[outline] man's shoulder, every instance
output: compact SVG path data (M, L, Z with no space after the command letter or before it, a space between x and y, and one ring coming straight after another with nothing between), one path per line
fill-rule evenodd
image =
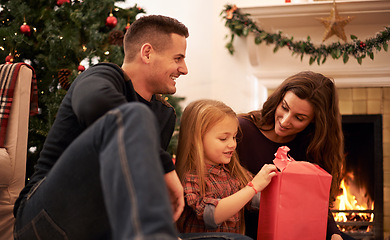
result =
M165 97L161 94L155 94L154 97L155 95L155 99L154 99L157 104L161 104L163 106L169 108L173 108L171 109L175 110L173 106L167 101L167 97Z
M93 65L90 67L85 71L79 75L76 79L83 79L91 77L107 76L112 76L112 78L117 79L122 79L124 78L124 74L122 69L117 65L112 63L100 63ZM108 78L104 77L104 80Z

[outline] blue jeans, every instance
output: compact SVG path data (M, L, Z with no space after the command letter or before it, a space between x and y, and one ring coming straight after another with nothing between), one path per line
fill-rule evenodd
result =
M172 212L168 195L164 182L163 171L159 158L159 136L158 126L154 115L145 104L138 103L128 103L107 113L76 138L57 161L45 178L36 184L22 201L17 213L15 227L15 239L26 240L40 239L45 240L78 239L82 240L117 239L177 239L177 234L172 221Z

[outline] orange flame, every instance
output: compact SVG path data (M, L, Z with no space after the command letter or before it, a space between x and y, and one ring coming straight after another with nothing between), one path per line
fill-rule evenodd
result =
M359 188L354 182L354 177L353 173L348 173L346 177L341 181L340 187L342 190L342 194L338 196L336 200L334 205L334 209L339 210L374 210L374 203L368 195L367 190L363 188ZM358 215L359 219L363 219L366 221L372 222L374 217L374 213L352 213L340 212L338 213L334 213L334 217L336 222L346 222ZM366 232L370 231L370 227L368 227Z

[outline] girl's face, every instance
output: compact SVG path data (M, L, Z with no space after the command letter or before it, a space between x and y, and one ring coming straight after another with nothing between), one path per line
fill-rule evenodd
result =
M281 142L291 141L297 134L305 129L310 123L314 117L314 111L312 106L307 100L303 100L298 97L292 92L288 91L281 102L278 106L275 113L275 128L276 138Z
M226 116L223 120L214 125L209 131L207 131L203 137L203 146L204 150L205 162L212 165L221 164L227 164L229 163L237 145L236 141L236 137L238 130L238 121L236 117Z

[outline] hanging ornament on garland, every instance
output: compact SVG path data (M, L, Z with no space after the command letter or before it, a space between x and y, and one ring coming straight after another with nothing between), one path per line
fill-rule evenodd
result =
M24 22L23 24L20 28L21 33L22 33L27 36L30 36L31 34L31 29L29 25L28 26L24 18Z
M117 18L114 16L113 15L111 11L109 15L106 19L106 26L112 28L114 28L117 24Z
M345 17L340 17L337 10L335 0L333 0L333 8L331 9L330 16L326 17L316 18L317 19L321 21L321 22L326 28L323 39L323 42L332 36L335 35L341 39L346 43L347 39L344 30L344 26L346 26L354 17L355 16L349 17L351 16Z
M70 0L57 0L57 5L60 6L61 6L65 3L70 3Z

